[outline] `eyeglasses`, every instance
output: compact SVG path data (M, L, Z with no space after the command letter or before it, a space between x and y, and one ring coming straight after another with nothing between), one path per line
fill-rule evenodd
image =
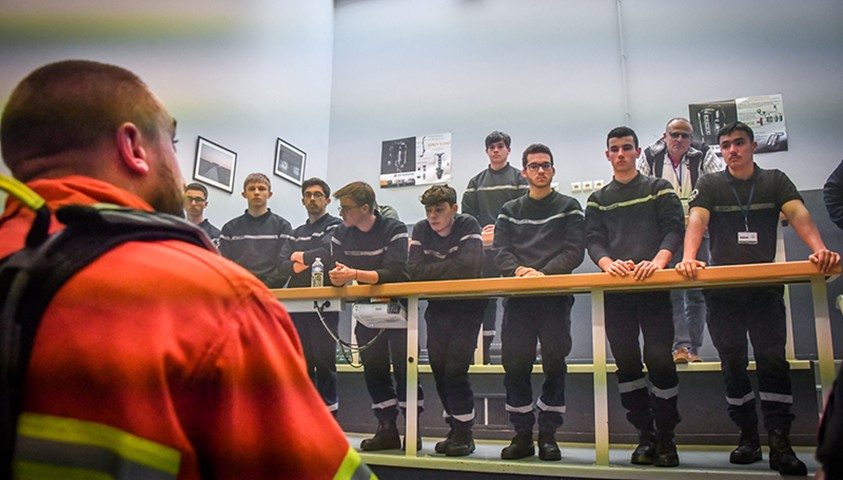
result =
M553 166L550 162L547 162L543 163L535 163L529 164L526 166L530 171L535 172L540 171L538 170L542 169L546 171L550 171L553 167Z
M185 198L185 202L189 204L193 203L197 203L198 204L206 202L206 199L201 197L196 197L186 196Z
M352 206L339 206L338 210L340 214L343 214L347 212L356 208L360 208L362 206L360 205L356 205Z
M677 138L681 137L683 139L687 139L691 137L691 133L681 132L677 132L673 131L675 132L669 132L669 136L672 138Z
M316 191L318 192L304 192L303 197L307 199L312 198L320 199L325 197L324 193L320 192Z

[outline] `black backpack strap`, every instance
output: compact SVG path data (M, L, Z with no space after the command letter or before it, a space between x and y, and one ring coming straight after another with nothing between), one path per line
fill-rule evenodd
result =
M175 216L120 208L89 207L74 205L58 209L56 216L67 227L39 245L28 244L26 248L4 259L0 265L0 289L2 309L0 313L0 387L3 393L0 397L0 421L3 425L0 466L10 472L16 434L17 419L20 414L23 388L36 334L43 314L55 294L71 277L105 253L123 243L137 241L181 240L216 252L213 245L201 229ZM33 229L41 227L34 224Z

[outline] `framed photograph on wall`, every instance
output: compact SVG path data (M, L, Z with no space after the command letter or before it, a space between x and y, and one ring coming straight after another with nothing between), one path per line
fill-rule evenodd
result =
M278 137L276 145L274 173L279 176L299 186L303 183L305 173L306 153L300 149L285 141Z
M197 142L194 174L193 178L207 184L229 192L233 192L237 153L211 141L199 136Z

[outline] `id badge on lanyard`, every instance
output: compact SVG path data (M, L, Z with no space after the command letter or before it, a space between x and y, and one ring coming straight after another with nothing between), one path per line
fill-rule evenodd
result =
M748 224L748 215L750 210L754 192L754 183L753 183L746 206L742 204L736 190L733 186L731 187L736 200L743 216L744 220L745 231L741 231L737 232L737 243L740 245L758 245L758 233L750 230Z

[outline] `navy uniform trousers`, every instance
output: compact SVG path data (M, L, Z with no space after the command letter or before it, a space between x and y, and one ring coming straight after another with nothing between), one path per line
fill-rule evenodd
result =
M485 301L469 301L467 302L446 302L438 304L429 303L425 315L427 326L427 346L430 365L439 397L441 401L446 419L451 418L462 423L473 422L475 414L474 409L474 398L468 372L477 342L478 333L483 320L483 310Z
M368 348L359 354L364 367L364 377L368 391L373 402L372 407L376 418L381 422L393 420L397 417L399 406L406 409L407 329L385 329L383 334ZM358 346L367 344L378 336L379 329L371 329L358 322L355 328ZM419 411L423 411L423 389L419 383L418 392ZM390 365L394 374L395 382L393 382Z
M755 397L747 371L748 359L747 333L752 344L756 363L760 402L766 430L781 429L789 432L794 416L790 411L793 400L788 364L785 354L786 332L786 318L783 297L783 286L769 286L705 290L705 295L709 313L708 320L709 331L720 358L725 382L729 416L740 429L754 429L758 426Z
M627 411L627 420L641 432L653 431L653 422L658 431L672 432L681 419L677 409L678 377L672 355L674 331L670 292L614 293L605 295L605 313L606 333L617 367L617 374L622 405ZM642 359L642 350L639 344L639 331L643 336L643 364ZM643 372L644 363L648 367L649 383Z
M315 312L300 312L290 314L302 345L308 373L316 388L329 410L334 413L338 408L336 355L337 342L325 328L326 325L337 336L339 316L338 312L328 312L322 313L326 324L324 326Z
M537 340L541 343L542 364L545 377L541 394L537 403L539 432L554 433L562 424L565 411L565 384L567 369L565 358L570 352L572 347L570 314L574 299L571 295L550 297L515 297L504 300L504 314L502 334L502 362L505 370L506 408L516 433L530 433L535 422L531 377L533 365L536 359Z

